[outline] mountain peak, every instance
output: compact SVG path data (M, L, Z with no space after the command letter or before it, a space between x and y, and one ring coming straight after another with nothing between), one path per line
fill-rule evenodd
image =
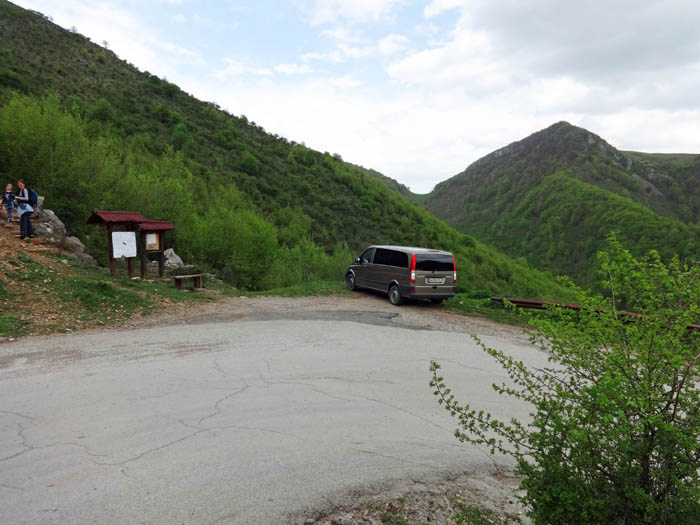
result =
M557 130L574 128L577 126L574 126L568 122L563 120L555 123L544 129L547 130Z
M601 155L613 162L623 164L627 162L621 153L599 136L582 127L576 126L564 121L559 121L522 139L497 150L474 163L473 166L499 158L504 159L515 157L528 157L533 155L540 161L543 157L573 160L580 155Z
M573 125L565 121L559 121L537 132L533 133L530 137L537 136L545 138L565 137L566 136L573 138L584 138L588 143L600 141L606 142L602 138L586 129L585 128Z

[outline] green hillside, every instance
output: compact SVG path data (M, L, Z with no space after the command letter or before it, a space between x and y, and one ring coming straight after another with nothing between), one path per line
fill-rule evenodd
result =
M657 199L652 197L641 201L661 213L676 217L685 222L700 224L700 154L658 154L627 151L622 151L624 155L638 166L647 179L654 181L655 186L660 189L663 198Z
M273 288L316 279L338 279L356 251L373 242L432 246L456 252L462 286L499 293L555 298L563 292L550 275L531 269L451 228L364 170L342 161L338 156L319 152L267 132L244 117L235 117L210 103L198 101L169 82L138 70L80 35L63 30L40 15L0 0L0 163L0 176L7 181L23 178L47 197L47 204L65 220L70 231L77 232L97 257L105 252L103 232L82 224L92 209L125 209L140 212L148 217L171 220L177 228L173 236L174 248L187 260L213 269L238 286L252 289Z
M374 178L382 182L390 188L398 192L405 197L413 198L414 195L408 187L394 179L387 176L375 170L353 165L370 177Z
M508 245L510 250L543 267L560 269L565 273L575 276L582 282L593 282L596 276L592 272L593 268L590 263L598 252L606 247L606 235L612 231L619 231L618 238L624 246L633 246L640 254L656 248L666 260L678 253L694 258L700 255L700 226L686 224L674 219L656 214L637 202L576 179L565 173L558 173L547 177L538 185L524 195L517 206L508 209L492 224L491 231Z
M462 173L438 185L424 202L425 207L457 228L512 255L525 257L531 265L558 273L565 273L584 283L590 283L596 254L610 230L617 230L625 244L638 253L654 248L666 255L677 253L685 259L700 259L700 227L697 220L700 209L700 155L659 155L620 152L592 133L563 121L477 160Z

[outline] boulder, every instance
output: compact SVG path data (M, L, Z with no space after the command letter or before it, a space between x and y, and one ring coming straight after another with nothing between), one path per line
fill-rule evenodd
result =
M56 215L52 210L41 210L37 213L33 214L32 221L36 234L43 237L61 239L66 236L66 229L64 224Z
M74 236L70 236L64 238L62 242L62 248L70 252L76 254L74 253L84 252L85 248L84 244L80 240L80 239Z
M84 263L94 267L98 267L99 263L90 255L84 252L76 252L69 255L83 262Z
M98 262L91 256L84 251L85 247L81 241L76 236L69 236L63 238L60 245L63 249L69 252L75 258L83 262L92 266L99 266Z
M181 268L185 266L181 258L176 254L172 248L169 248L164 251L165 262L164 263L167 268Z

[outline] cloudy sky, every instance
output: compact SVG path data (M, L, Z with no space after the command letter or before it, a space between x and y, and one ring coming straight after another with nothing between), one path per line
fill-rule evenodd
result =
M562 119L587 128L622 149L667 152L700 152L700 3L695 0L591 0L587 2L558 0L211 0L15 0L19 5L42 12L64 27L73 27L99 44L105 41L117 55L144 70L164 77L201 99L213 101L237 115L244 115L269 131L380 171L423 193L487 153Z

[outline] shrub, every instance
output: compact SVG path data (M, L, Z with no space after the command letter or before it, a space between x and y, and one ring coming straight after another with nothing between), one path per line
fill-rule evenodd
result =
M683 267L676 257L666 266L655 251L638 261L611 236L608 251L598 254L607 296L593 295L570 285L582 310L578 312L554 307L550 316L532 317L531 341L548 353L551 365L544 369L532 369L501 351L478 344L507 371L512 382L492 386L498 393L532 404L532 422L503 421L457 400L439 375L440 364L432 362L432 385L439 401L459 422L458 439L515 457L526 493L524 500L535 523L692 523L700 516L700 372L700 333L687 328L700 319L700 267ZM640 314L631 317L625 310Z

